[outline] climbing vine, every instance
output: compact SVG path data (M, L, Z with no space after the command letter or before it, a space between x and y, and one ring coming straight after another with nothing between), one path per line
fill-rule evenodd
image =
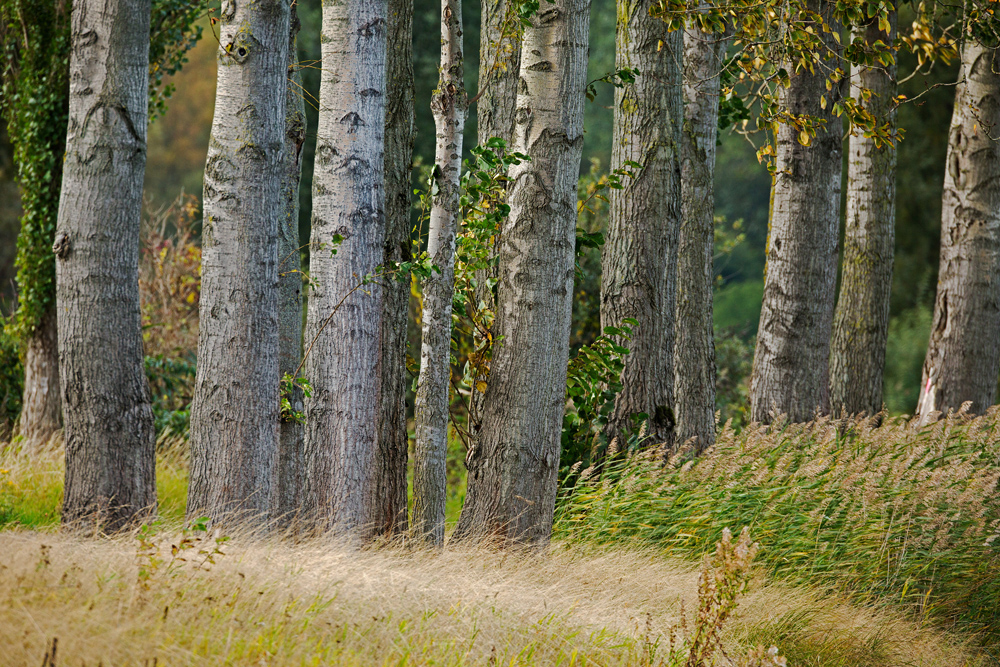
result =
M0 112L6 121L18 171L17 176L21 191L23 212L17 246L18 309L7 326L8 334L23 342L28 339L53 303L55 292L55 267L52 246L57 219L68 118L69 87L70 21L71 3L67 0L0 0L0 36L2 44ZM208 0L153 0L151 19L149 98L150 119L163 114L174 87L164 79L180 70L189 51L201 36L202 28L194 23L207 12Z

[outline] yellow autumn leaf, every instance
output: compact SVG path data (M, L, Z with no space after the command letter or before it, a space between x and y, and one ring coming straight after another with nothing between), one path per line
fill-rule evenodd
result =
M478 381L476 385L476 388L479 393L485 393L487 389L488 384L484 381Z
M811 143L811 136L805 131L800 131L798 139L800 144L804 146L809 146Z

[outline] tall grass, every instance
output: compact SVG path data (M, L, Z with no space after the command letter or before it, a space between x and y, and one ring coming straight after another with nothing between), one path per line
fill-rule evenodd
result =
M555 533L564 540L655 545L666 554L687 557L702 555L728 526L748 526L763 548L758 558L768 574L791 582L843 592L862 602L890 602L903 606L911 615L975 633L995 656L1000 646L1000 437L996 410L975 420L960 414L925 427L900 418L876 428L876 420L837 422L823 420L803 425L748 428L738 435L726 426L714 448L692 463L682 451L665 468L651 455L621 457L607 464L600 476L590 469L572 475L558 502Z

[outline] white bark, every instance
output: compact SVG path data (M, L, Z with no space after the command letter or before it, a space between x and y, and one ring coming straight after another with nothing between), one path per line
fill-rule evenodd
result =
M121 529L156 510L154 431L150 391L144 374L138 283L139 230L146 153L148 44L151 5L149 0L78 0L73 6L69 123L56 238L53 248L56 258L58 341L65 436L66 474L62 520L66 524L105 531Z
M932 328L924 366L918 414L926 420L933 412L960 408L964 402L971 401L971 412L981 413L993 404L1000 365L1000 139L1000 50L981 46L970 39L963 48L961 79L957 88L948 149L943 196L939 274Z
M377 457L377 417L381 384L380 363L382 288L377 282L347 294L383 262L385 237L384 188L384 131L385 127L387 0L346 0L324 4L322 37L323 63L313 195L311 275L316 284L310 296L305 341L314 347L306 358L306 376L313 386L312 398L306 400L306 508L323 527L355 531L364 538L374 500ZM333 243L336 234L344 239L334 257L325 245Z
M510 213L499 246L500 272L496 334L503 339L494 350L480 436L468 456L468 492L456 534L539 545L547 542L551 534L560 452L560 437L565 398L573 282L577 186L583 143L583 120L589 28L589 0L558 0L553 4L544 3L524 34L513 148L533 158L511 169Z
M439 271L423 281L423 291L421 364L415 404L416 437L413 528L416 535L437 546L443 545L447 483L446 468L448 437L452 309L454 286L455 239L459 214L459 187L462 159L463 133L468 104L463 82L462 21L462 0L442 0L440 79L431 103L436 128L435 187L429 225L428 252Z
M272 510L279 428L278 229L284 214L282 191L289 32L289 5L287 0L226 0L222 3L215 112L205 171L203 243L198 366L191 415L191 472L187 516L207 515L220 520L264 520Z

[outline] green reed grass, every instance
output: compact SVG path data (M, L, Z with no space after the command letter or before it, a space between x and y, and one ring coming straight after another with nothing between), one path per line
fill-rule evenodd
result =
M557 508L555 535L570 540L649 543L674 556L701 557L727 528L748 526L762 548L757 561L771 575L796 583L838 590L863 603L892 602L921 617L978 634L984 645L995 652L1000 646L1000 433L997 410L974 420L960 414L927 426L901 419L877 426L877 420L840 421L822 420L810 424L747 428L738 435L726 424L715 447L693 463L682 451L664 467L655 455L621 456L606 464L600 476L592 469L573 473L562 491Z

